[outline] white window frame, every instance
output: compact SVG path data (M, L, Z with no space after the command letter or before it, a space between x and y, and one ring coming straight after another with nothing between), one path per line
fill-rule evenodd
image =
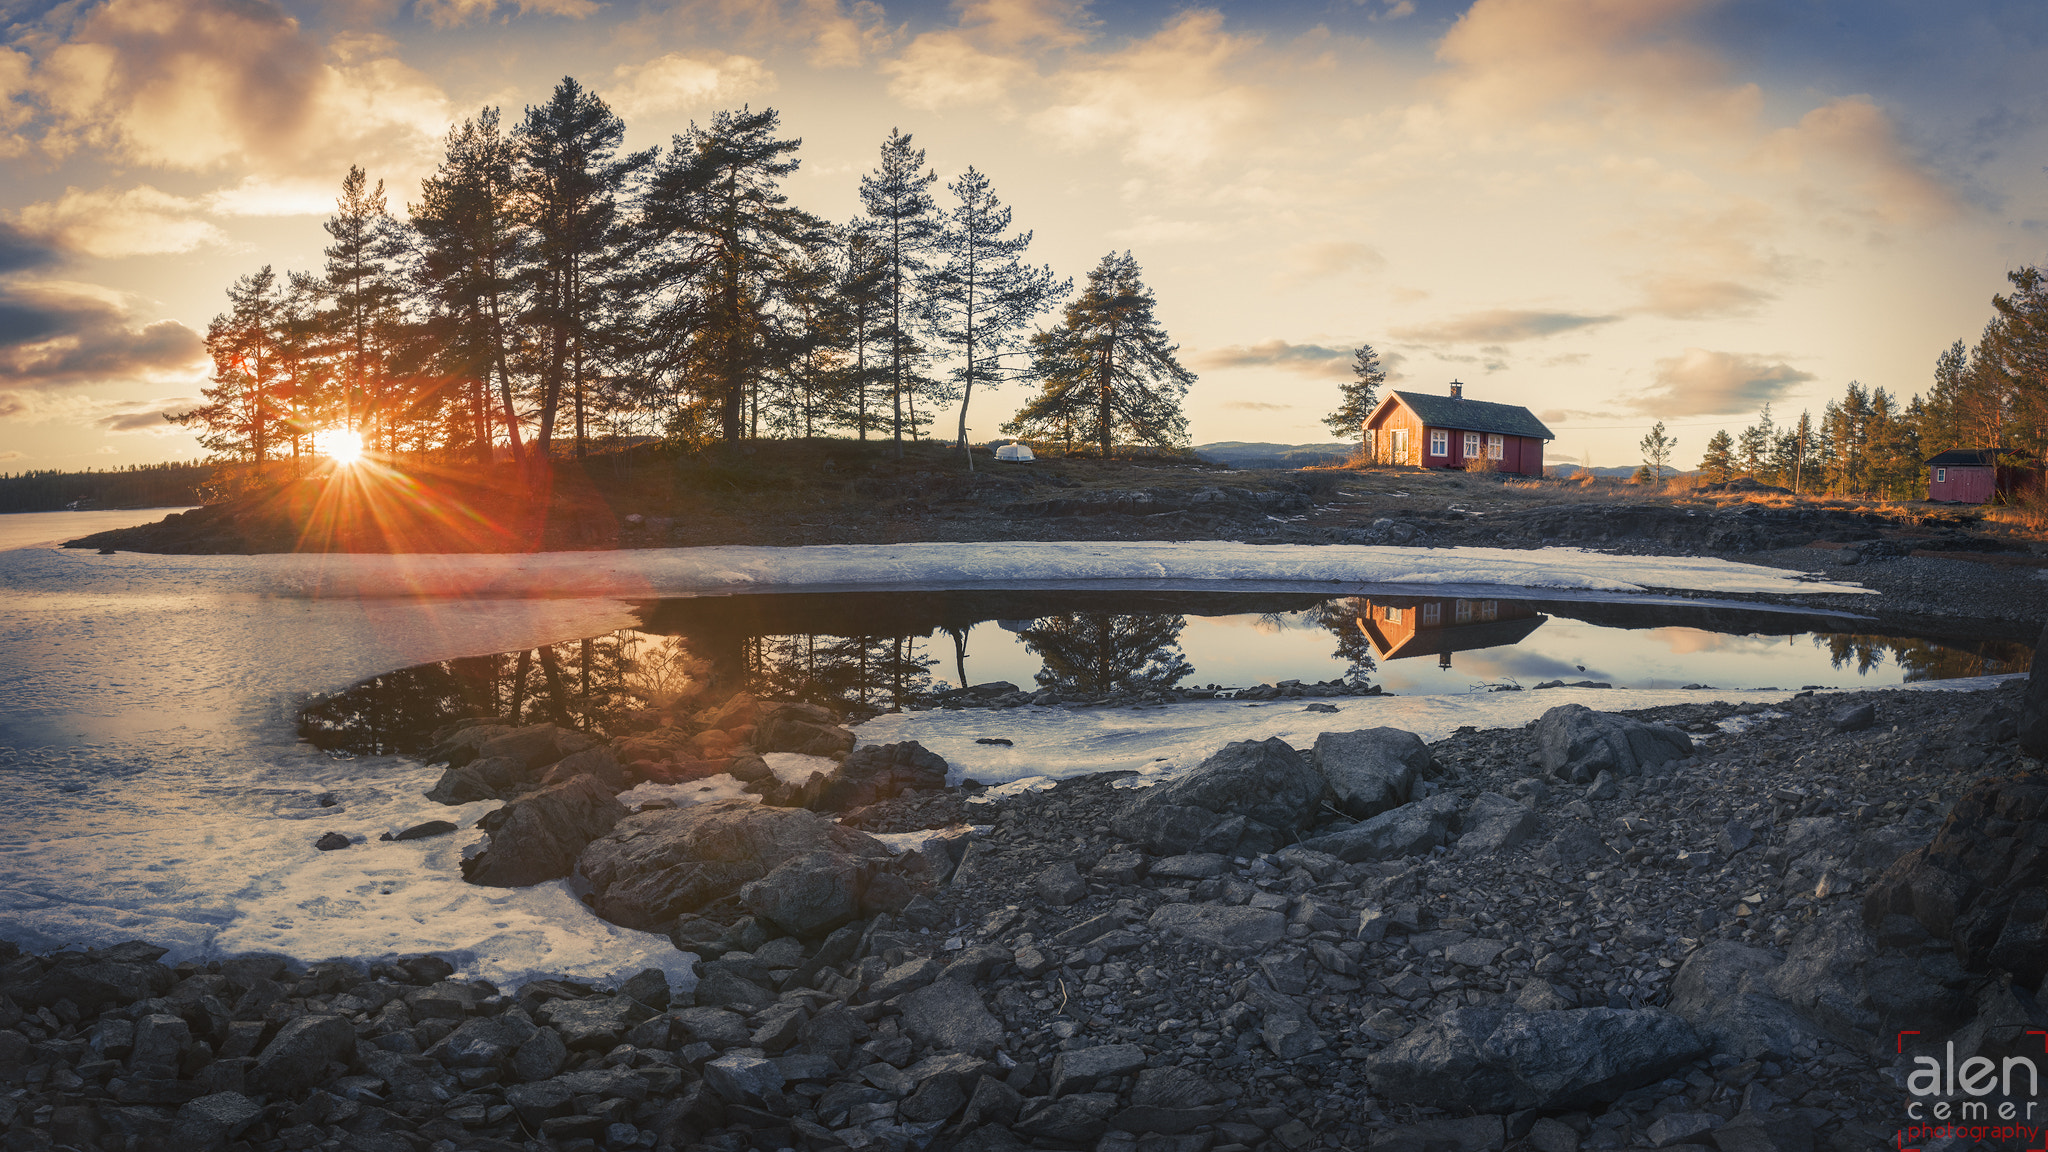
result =
M1946 483L1946 468L1935 468L1935 483Z
M1383 617L1386 622L1399 624L1403 622L1403 608L1388 606L1383 609Z
M1422 605L1421 618L1420 623L1424 625L1437 625L1441 623L1441 602L1429 602Z
M1488 458L1496 461L1504 459L1504 437L1500 434L1488 434L1486 444L1486 453Z
M1449 442L1448 431L1443 429L1431 429L1429 433L1429 454L1434 457L1445 457L1449 455Z
M1455 622L1460 624L1471 623L1473 616L1473 603L1468 600L1460 599L1455 601L1454 608L1454 614Z
M1469 459L1477 459L1480 453L1480 434L1475 432L1465 432L1463 438L1464 458Z
M1480 610L1480 617L1482 621L1494 621L1498 619L1498 602L1494 600L1481 601Z

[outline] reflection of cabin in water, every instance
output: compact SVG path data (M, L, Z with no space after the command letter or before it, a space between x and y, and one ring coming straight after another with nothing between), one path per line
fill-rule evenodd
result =
M1451 653L1518 644L1548 619L1527 601L1461 598L1366 599L1358 623L1382 660L1436 655L1442 668L1449 668Z

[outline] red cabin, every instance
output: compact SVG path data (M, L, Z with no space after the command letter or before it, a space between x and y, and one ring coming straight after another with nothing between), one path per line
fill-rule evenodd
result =
M1525 407L1464 399L1460 382L1452 381L1448 397L1401 391L1389 392L1364 423L1364 441L1374 462L1452 469L1465 469L1470 461L1484 459L1496 471L1529 476L1542 476L1544 443L1555 438L1552 432Z
M2000 462L1999 457L2011 451L2003 448L1951 449L1926 460L1928 468L1928 501L1978 504L1987 503L2038 487L2042 478L2041 468Z

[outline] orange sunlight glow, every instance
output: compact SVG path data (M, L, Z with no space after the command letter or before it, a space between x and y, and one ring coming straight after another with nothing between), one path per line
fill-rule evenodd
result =
M352 465L362 458L363 444L360 434L352 430L335 428L322 430L313 435L313 444L315 451L332 459L336 464L344 466Z

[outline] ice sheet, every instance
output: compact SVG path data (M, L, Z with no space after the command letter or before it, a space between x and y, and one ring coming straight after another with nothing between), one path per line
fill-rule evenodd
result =
M614 980L652 964L679 974L688 960L659 937L619 930L589 914L567 882L507 892L462 884L457 864L485 804L447 810L421 796L436 772L402 757L333 760L292 739L290 716L298 698L407 665L596 635L634 622L626 597L836 586L932 587L1135 581L1290 583L1341 592L1353 583L1454 583L1616 591L1652 586L1727 592L1821 590L1787 573L1717 560L1610 557L1573 550L1405 549L1149 543L741 548L500 556L156 556L35 549L0 551L0 887L4 934L33 949L147 938L171 947L174 960L266 948L306 959L379 957L395 951L436 950L507 988L538 974ZM1226 704L1132 711L937 713L885 718L861 728L867 742L920 738L969 774L991 781L1197 761L1224 740L1392 722L1437 734L1459 724L1520 722L1518 701L1558 704L1574 696L1558 691L1503 696L1341 701L1338 717ZM376 835L442 817L465 830L435 840L384 844ZM667 791L678 802L737 793L736 786L708 781ZM320 854L312 842L330 829L362 840L346 850ZM1644 703L1649 693L1600 694L1607 706ZM981 733L1018 739L1010 750L972 744Z

